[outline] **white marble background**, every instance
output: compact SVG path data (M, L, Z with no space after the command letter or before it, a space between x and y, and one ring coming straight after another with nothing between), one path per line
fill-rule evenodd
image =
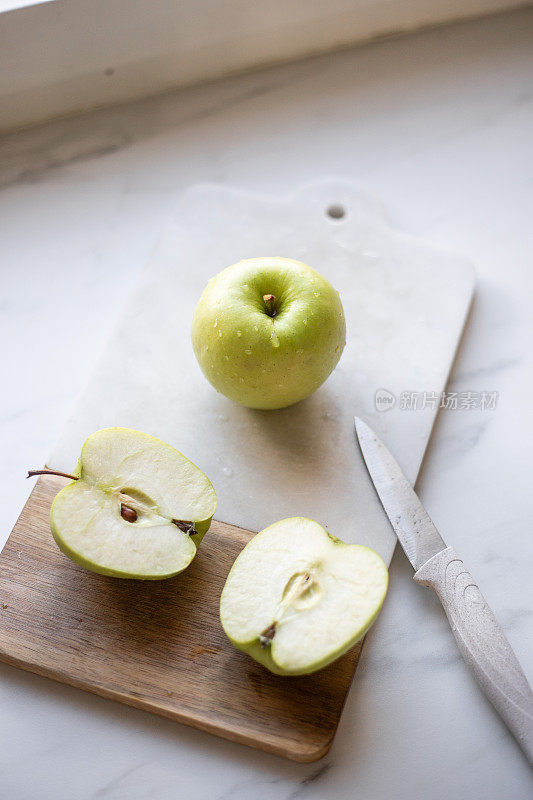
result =
M284 192L313 177L336 175L358 179L383 198L396 227L464 252L478 265L478 292L450 384L455 390L497 390L501 396L497 411L450 411L440 414L418 487L423 500L448 542L462 554L504 627L529 677L533 679L531 456L533 449L532 313L533 263L533 10L522 11L401 38L50 124L0 141L0 245L1 261L0 334L2 343L0 505L2 541L26 498L25 469L43 463L132 283L150 251L176 194L192 182L208 180L269 192ZM384 611L368 639L334 746L323 761L311 766L292 764L0 665L0 796L14 800L249 800L422 798L432 800L472 798L524 800L532 795L531 774L517 747L467 673L436 599L411 581L412 569L398 551L391 567L391 589Z

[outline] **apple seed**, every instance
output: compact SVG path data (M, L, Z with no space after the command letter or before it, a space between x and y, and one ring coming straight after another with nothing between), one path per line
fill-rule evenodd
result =
M121 502L121 506L120 510L122 518L126 521L132 523L136 522L138 517L136 510L128 506Z

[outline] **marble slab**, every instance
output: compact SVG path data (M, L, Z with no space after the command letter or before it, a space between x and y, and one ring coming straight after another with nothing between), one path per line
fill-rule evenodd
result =
M436 401L414 414L401 408L402 391L432 391L440 400L474 289L473 269L467 260L390 229L378 202L350 182L325 180L306 185L284 197L264 197L217 186L199 185L184 193L135 290L125 299L121 317L89 382L78 401L47 464L64 472L73 469L85 437L99 428L120 425L147 431L174 445L202 468L213 481L219 500L216 518L256 531L281 518L301 515L316 519L341 539L374 547L389 563L396 540L372 487L354 439L353 414L364 415L396 453L409 477L414 481L439 407ZM210 276L241 258L259 255L283 255L304 261L323 273L340 292L347 319L347 344L340 363L328 381L310 398L288 409L264 412L244 408L217 394L201 374L190 344L191 319L197 301ZM376 407L376 392L385 390L398 400L388 412Z

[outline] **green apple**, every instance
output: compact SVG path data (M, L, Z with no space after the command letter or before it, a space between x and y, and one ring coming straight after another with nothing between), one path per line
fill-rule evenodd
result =
M192 327L192 341L195 354L204 374L217 391L245 406L261 409L283 408L301 400L313 392L325 381L340 359L345 343L345 318L339 294L325 278L306 264L288 258L264 257L244 260L224 270L208 282L195 311Z
M386 594L388 583L388 570L378 554L364 546L346 544L334 537L313 520L297 517L282 520L268 527L254 537L238 556L229 574L221 596L220 613L223 629L232 643L274 673L282 675L308 674L324 667L342 655L360 640L375 620Z
M118 427L101 430L91 435L84 443L79 461L71 482L56 495L51 510L51 529L59 548L75 562L95 572L116 577L154 580L172 577L186 568L195 556L197 546L208 529L216 507L216 496L212 485L203 472L175 449L152 436L131 429Z

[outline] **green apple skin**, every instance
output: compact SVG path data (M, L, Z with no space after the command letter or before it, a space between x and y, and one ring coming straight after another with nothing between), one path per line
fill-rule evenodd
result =
M366 622L348 639L340 646L321 658L304 668L288 669L282 667L273 659L271 646L263 647L256 635L249 641L244 642L231 635L225 622L223 613L224 595L230 582L231 575L238 567L238 560L246 550L259 537L268 536L272 529L276 528L281 523L275 523L261 531L252 539L237 558L229 574L221 596L220 615L222 626L227 637L235 648L245 653L274 674L284 676L308 675L322 669L338 659L358 643L364 636L376 620L385 599L388 587L388 571L385 564L375 551L361 545L348 544L337 538L313 521L305 518L290 518L279 522L284 523L307 523L321 529L324 534L335 548L339 548L339 553L351 551L369 555L373 561L377 570L378 580L380 586L377 600L374 604L372 613L368 615ZM279 558L284 558L282 553Z
M345 318L339 294L325 278L306 264L288 258L264 257L247 259L225 269L209 281L197 305L192 324L192 344L198 362L205 376L217 391L238 403L251 408L270 410L290 406L311 394L326 380L340 359L346 340ZM271 316L263 298L273 294L275 315Z
M187 567L193 559L197 548L210 526L216 506L216 495L210 481L197 467L174 448L153 436L135 430L123 428L109 428L98 431L90 436L83 445L80 457L72 474L78 480L72 481L57 494L52 504L50 514L50 524L53 537L59 549L75 563L95 573L115 578L141 580L161 580L173 577ZM129 571L111 566L102 565L92 558L88 558L78 549L73 548L69 543L60 519L59 509L72 500L72 496L86 484L90 487L96 483L104 498L112 496L119 486L118 475L108 475L95 481L95 475L87 475L84 457L92 443L100 437L122 435L134 435L140 443L156 447L170 458L179 457L180 462L186 465L185 469L199 476L200 485L209 497L202 505L210 511L200 515L204 518L193 520L197 534L187 537L190 545L186 563L178 569L171 569L167 572L159 570L156 574L148 574L143 571ZM158 508L154 516L166 523L171 515L167 509L167 519L162 520ZM135 479L128 475L127 485L135 485ZM122 522L125 532L130 529L131 523ZM151 508L147 514L147 518L152 512ZM113 516L118 516L113 508Z

